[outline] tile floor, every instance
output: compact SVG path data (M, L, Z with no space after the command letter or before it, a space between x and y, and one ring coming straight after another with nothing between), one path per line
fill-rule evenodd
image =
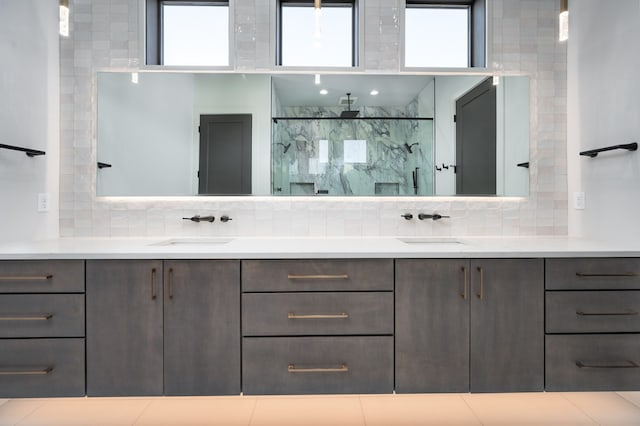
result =
M0 425L38 426L151 425L190 426L194 425L295 426L336 425L347 426L496 425L640 425L640 392L607 393L558 393L383 395L311 396L272 396L120 398L80 398L0 400Z

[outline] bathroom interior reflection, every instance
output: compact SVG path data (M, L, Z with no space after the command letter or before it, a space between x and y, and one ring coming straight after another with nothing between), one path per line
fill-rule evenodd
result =
M126 72L103 72L97 77L97 161L96 192L98 196L272 195L277 196L527 196L529 189L529 77L523 76L453 75L256 74L238 75L198 73L141 73L135 84Z

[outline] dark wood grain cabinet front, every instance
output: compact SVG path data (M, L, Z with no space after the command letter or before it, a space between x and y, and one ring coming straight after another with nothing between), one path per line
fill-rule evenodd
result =
M87 394L91 396L188 395L238 394L240 390L240 340L239 261L142 260L87 261Z
M84 276L85 266L83 260L37 260L33 261L0 261L0 398L82 396L85 392L85 288Z
M552 391L625 391L640 390L640 258L568 258L568 259L546 259L546 332L545 341L546 389Z
M120 396L163 395L163 311L162 260L88 260L86 265L87 273L86 289L87 329L87 395L92 396Z
M165 287L164 300L164 394L169 395L236 395L241 392L240 383L241 344L240 329L240 262L231 260L172 260L164 262Z
M393 361L393 261L389 259L337 259L333 260L247 260L242 263L243 348L242 352L243 390L245 394L330 393L392 393L394 384Z
M478 260L421 259L417 260L396 260L396 391L401 392L507 392L544 390L544 328L543 261L539 259L482 259Z

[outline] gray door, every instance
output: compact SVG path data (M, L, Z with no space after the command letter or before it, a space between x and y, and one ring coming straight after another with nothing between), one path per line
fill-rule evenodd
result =
M396 392L469 392L469 260L396 260L396 356Z
M248 114L239 114L235 115L201 115L200 119L199 180L199 194L227 194L232 195L251 194L251 156L252 134L252 116Z
M456 195L496 195L496 91L491 78L488 78L461 97L456 102Z
M471 392L507 392L542 391L544 384L544 271L542 259L504 259L494 260L471 260L471 320L470 345L471 349L470 388Z
M120 396L163 395L163 311L162 262L155 260L89 260L86 264L86 332L87 396Z
M181 260L164 261L165 284L164 301L164 353L165 395L215 395L240 393L240 261Z

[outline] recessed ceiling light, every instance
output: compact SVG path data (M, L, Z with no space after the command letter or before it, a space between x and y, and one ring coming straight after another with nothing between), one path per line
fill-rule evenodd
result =
M323 90L320 90L320 94L323 95L329 94L327 93L329 92L325 89L321 89Z
M379 94L378 90L375 90L375 89L371 91L370 94L370 95L375 96Z

